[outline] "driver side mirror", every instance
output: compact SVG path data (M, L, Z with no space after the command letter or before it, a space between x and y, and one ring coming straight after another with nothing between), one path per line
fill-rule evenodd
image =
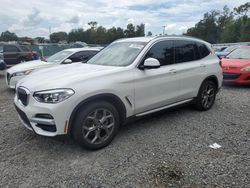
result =
M72 60L71 59L67 59L63 61L62 64L71 64L72 62Z
M153 58L149 58L145 60L143 65L139 65L141 66L139 68L143 70L144 69L155 69L160 67L160 63L157 59Z

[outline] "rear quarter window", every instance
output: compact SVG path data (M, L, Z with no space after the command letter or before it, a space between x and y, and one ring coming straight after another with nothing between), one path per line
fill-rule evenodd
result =
M205 57L209 55L210 53L210 51L206 45L202 43L198 42L196 42L197 47L199 51L200 57L200 59Z

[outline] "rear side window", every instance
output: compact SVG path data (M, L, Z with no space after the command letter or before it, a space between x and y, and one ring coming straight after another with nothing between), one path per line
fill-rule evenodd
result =
M5 46L4 47L4 52L19 52L19 50L16 46L12 45L7 45Z
M197 42L196 43L197 47L199 51L200 57L201 58L203 58L209 55L210 53L210 51L205 44Z
M174 62L174 48L173 41L169 40L165 40L167 41L161 41L153 45L151 48L147 53L144 59L144 60L151 57L156 59L160 61L161 66L173 64Z
M197 45L192 41L177 40L176 42L175 40L175 63L179 63L192 61L200 59L200 56Z
M28 47L24 46L20 46L20 47L22 50L23 51L27 52L31 51Z

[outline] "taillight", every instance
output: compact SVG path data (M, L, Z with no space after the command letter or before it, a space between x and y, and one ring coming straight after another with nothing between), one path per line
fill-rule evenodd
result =
M222 67L222 63L221 58L219 62L220 67Z

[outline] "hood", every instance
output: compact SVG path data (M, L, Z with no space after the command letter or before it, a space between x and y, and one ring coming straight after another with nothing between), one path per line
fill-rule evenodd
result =
M224 58L220 61L222 61L222 66L224 66L234 68L242 68L248 66L250 66L250 59L230 59Z
M35 61L30 61L18 64L14 66L13 66L6 71L11 74L12 74L16 72L18 72L30 70L41 68L43 68L51 66L58 65L56 64L50 63L39 60L33 60Z
M62 88L72 88L72 85L77 82L81 82L81 83L91 78L94 78L102 76L107 74L114 73L124 68L122 67L106 66L87 64L79 63L75 63L73 64L67 64L48 68L35 71L30 74L18 82L18 86L23 86L27 88L31 91L45 90L49 89Z

